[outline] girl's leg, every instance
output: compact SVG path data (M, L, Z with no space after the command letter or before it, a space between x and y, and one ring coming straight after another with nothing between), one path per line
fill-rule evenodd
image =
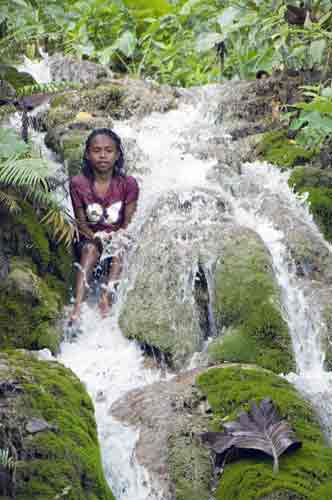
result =
M110 291L112 284L118 280L120 276L122 268L122 262L119 256L112 257L112 262L110 271L105 284L105 288L103 289L100 297L99 308L102 315L104 317L107 315L112 305L112 295Z
M79 318L81 305L84 299L85 294L86 290L86 286L89 281L91 277L92 272L100 256L100 253L96 246L92 243L88 242L82 247L80 262L80 266L76 274L75 299L75 304L69 320L74 321Z

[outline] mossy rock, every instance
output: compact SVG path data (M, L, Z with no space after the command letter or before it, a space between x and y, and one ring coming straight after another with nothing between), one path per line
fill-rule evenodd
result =
M35 85L38 82L34 79L32 75L26 72L22 72L18 71L15 67L7 65L0 64L0 79L4 80L10 84L15 90L19 90L21 88L25 86Z
M283 454L279 459L280 470L277 474L273 474L273 459L260 453L246 456L226 465L215 494L215 499L240 500L312 500L320 498L327 498L326 494L331 485L332 449L324 446L324 439L318 422L309 404L301 398L293 386L282 378L266 370L238 365L227 366L223 368L212 368L198 377L197 384L207 397L213 412L211 429L220 430L220 422L234 420L240 411L247 411L253 402L260 403L266 396L273 400L282 418L288 420L296 434L303 444L302 448L290 453Z
M325 237L330 241L332 241L332 176L331 172L315 168L301 168L294 171L289 180L289 184L297 193L308 193L308 202L310 211L313 215L316 222L319 226Z
M14 217L21 227L23 225L29 237L31 245L30 248L31 254L34 260L39 264L41 268L46 268L50 262L51 256L49 239L47 235L46 229L37 218L34 208L27 203L22 203L22 207L19 213Z
M50 107L47 113L45 120L45 124L47 129L53 129L58 126L67 123L73 119L76 115L76 111L71 109L64 106L60 106L56 107Z
M283 130L278 130L264 134L262 141L257 145L256 149L257 153L267 161L282 168L291 168L297 165L301 165L307 163L316 154L315 150L308 150L301 146L295 143L295 141L291 140L287 137L287 131Z
M119 85L103 83L103 84L94 85L78 91L67 92L57 96L52 100L51 109L64 108L72 110L76 112L83 110L87 112L105 111L115 117L117 117L119 113L119 109L124 93L124 88Z
M53 500L57 498L65 498L69 500L115 500L105 480L103 472L92 403L83 385L71 371L55 362L38 361L35 357L24 352L16 351L1 355L0 362L2 367L6 364L8 368L1 371L1 379L12 387L12 393L4 402L0 432L0 448L7 448L16 454L15 492L15 500ZM31 430L31 423L35 419L42 423L42 429L38 431ZM2 393L2 400L7 395Z
M193 442L191 434L186 435L178 433L174 433L169 437L168 442L169 451L168 454L168 466L171 479L175 486L176 492L176 500L209 500L210 496L209 492L211 479L211 461L206 449Z
M259 237L251 231L241 228L232 232L224 237L222 255L216 264L213 308L219 334L224 333L223 337L212 342L209 347L209 358L215 363L223 361L236 362L251 362L279 373L291 370L294 365L290 338L287 325L281 314L280 299L280 291L274 279L271 258Z
M62 333L57 325L63 304L63 298L59 293L47 285L45 281L37 275L35 267L29 259L14 258L10 259L10 271L6 279L1 283L0 290L1 305L0 310L0 348L16 347L20 348L35 349L49 348L53 353L58 351Z

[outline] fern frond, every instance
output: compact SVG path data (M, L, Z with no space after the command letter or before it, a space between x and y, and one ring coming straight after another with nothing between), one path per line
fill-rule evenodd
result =
M8 212L13 213L19 213L21 209L19 203L19 199L14 195L2 190L0 190L0 206L4 207Z
M4 449L1 449L0 447L0 465L10 470L13 469L15 469L16 463L14 459L14 458L9 456L9 452L8 448Z
M52 230L54 237L59 243L62 242L68 247L69 247L74 237L77 232L77 227L67 212L62 209L56 208L51 208L43 218L40 223L48 225L52 228Z
M57 166L50 161L39 158L35 158L17 159L17 157L11 157L0 165L0 183L9 186L16 188L25 187L35 189L39 188L47 192L48 188L47 178L52 174L51 169Z
M24 86L17 91L17 95L20 97L26 97L37 93L40 94L46 93L45 94L61 92L62 91L72 89L78 89L82 87L82 85L77 83L66 81L58 81L60 82L55 82L44 84L39 84Z

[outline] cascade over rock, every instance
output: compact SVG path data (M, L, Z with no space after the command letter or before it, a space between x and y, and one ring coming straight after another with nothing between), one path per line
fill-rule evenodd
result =
M127 295L120 316L120 325L125 335L164 353L168 362L177 368L181 368L194 352L201 350L203 342L207 335L200 327L199 309L195 299L195 288L200 267L208 273L208 269L219 254L220 243L226 230L225 217L225 204L222 198L209 191L196 190L183 194L171 193L158 201L152 210L140 233L140 242L131 262L132 269L136 269L132 286Z
M330 486L331 455L312 409L286 380L271 372L298 371L290 377L314 404L326 429L331 429L330 388L322 363L323 349L331 338L332 314L329 297L331 266L330 249L310 217L306 206L289 191L288 176L261 162L253 162L261 153L257 147L263 133L281 126L271 118L271 101L276 95L282 104L295 102L302 76L283 80L282 76L258 82L238 82L189 90L164 88L153 83L99 76L99 69L90 67L93 81L78 90L62 92L52 98L50 109L41 112L34 123L47 133L46 143L64 160L68 174L78 173L85 136L96 126L114 126L128 148L129 172L137 176L142 188L139 210L129 234L133 237L114 315L103 322L89 306L83 318L82 335L73 342L63 343L60 359L79 374L94 399L106 475L119 499L209 499L213 485L217 485L215 499L321 500ZM68 429L60 427L64 421L84 426L66 441L66 446L75 453L69 457L79 463L70 498L112 499L101 472L91 404L70 371L48 362L26 361L26 354L16 351L3 362L12 367L27 393L32 410L23 428L44 466L44 455L55 456L62 488L44 497L65 493L67 468L62 468L63 448L56 442L58 429L66 436ZM52 243L30 220L30 215L21 219L20 239L1 227L1 257L4 278L0 298L22 297L19 310L32 309L25 328L27 343L17 345L14 334L5 346L36 348L53 347L36 339L36 310L52 305L48 326L53 326L62 304L52 293L66 287L66 258L56 253ZM303 449L282 458L281 476L273 477L271 464L258 456L226 465L220 478L215 474L209 456L196 439L195 434L221 425L222 419L233 419L238 411L268 396L275 401L283 417L288 419L304 444ZM128 338L137 340L158 361L165 359L177 371L198 363L225 363L217 368L188 372L151 384L163 376L156 371L143 371L143 356L136 344L124 338L117 324ZM44 469L32 457L27 467L39 479L31 487L32 497L41 485ZM133 431L117 426L120 422L132 425L140 434L130 447L124 438ZM75 67L77 75L58 72L59 78L86 82ZM48 295L41 293L44 281L50 276ZM22 375L22 363L27 364L28 384ZM71 410L58 418L58 407L67 411L67 402ZM129 463L123 480L121 463ZM137 474L135 461L146 469ZM78 392L68 397L72 383ZM9 442L5 431L3 445Z

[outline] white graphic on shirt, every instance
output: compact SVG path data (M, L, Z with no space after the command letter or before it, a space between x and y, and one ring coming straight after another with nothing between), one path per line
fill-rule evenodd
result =
M117 222L119 218L121 209L122 207L122 202L120 201L115 203L106 209L105 220L106 224L113 224Z
M92 224L96 224L99 223L103 216L103 208L100 204L96 203L91 203L93 204L88 205L86 209L86 213L88 221Z
M104 209L101 205L97 203L93 203L87 206L86 211L87 218L90 224L96 224L100 223L111 224L118 222L120 216L120 212L122 207L122 203L123 202L119 201Z

